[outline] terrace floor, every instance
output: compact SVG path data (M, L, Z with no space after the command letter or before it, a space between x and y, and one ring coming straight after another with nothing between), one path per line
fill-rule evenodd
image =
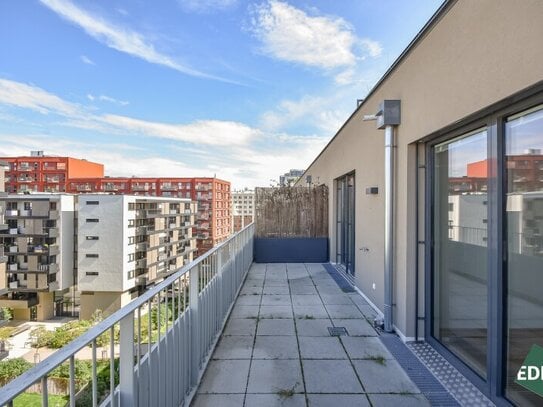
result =
M377 333L368 321L374 320L374 311L358 293L344 293L321 264L253 264L203 378L192 406L196 407L213 406L229 407L234 406L262 407L273 406L343 406L426 406L428 402L380 340ZM338 337L331 336L327 327L345 327L349 335Z

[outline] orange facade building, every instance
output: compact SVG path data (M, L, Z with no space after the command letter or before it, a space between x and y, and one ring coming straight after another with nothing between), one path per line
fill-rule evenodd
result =
M5 175L5 190L9 193L42 192L67 192L67 184L70 179L76 179L82 177L104 177L104 168L103 164L96 163L81 159L66 157L48 156L44 156L42 152L33 152L30 156L16 157L3 157L2 160L6 161L9 167Z

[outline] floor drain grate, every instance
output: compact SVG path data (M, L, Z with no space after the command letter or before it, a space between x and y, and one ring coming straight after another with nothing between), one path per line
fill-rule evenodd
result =
M348 336L348 333L345 327L328 327L329 334L332 336Z

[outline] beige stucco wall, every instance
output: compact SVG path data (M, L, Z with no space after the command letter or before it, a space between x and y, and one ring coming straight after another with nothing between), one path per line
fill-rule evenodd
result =
M543 47L540 42L543 37L543 3L539 0L510 1L506 0L458 0L423 39L419 42L374 93L370 95L332 142L306 172L315 181L330 185L330 202L331 260L335 261L335 198L334 179L353 170L356 174L356 277L358 286L382 311L383 307L383 248L384 214L383 199L384 177L384 133L376 129L375 122L362 122L362 116L376 113L379 102L385 99L400 99L402 103L402 123L398 128L396 225L395 323L402 334L412 338L414 331L415 262L415 220L416 203L414 186L416 170L414 142L483 108L543 80ZM364 195L367 186L379 186L379 195ZM361 247L367 247L370 251L360 251ZM377 289L371 289L374 282Z
M123 306L129 303L131 299L129 292L122 293L118 292L82 292L80 298L80 319L90 319L93 313L97 310L101 310L105 316L109 315L118 310Z

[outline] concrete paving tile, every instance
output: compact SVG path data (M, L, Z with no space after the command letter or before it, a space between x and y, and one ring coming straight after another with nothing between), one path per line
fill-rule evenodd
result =
M257 335L264 336L291 336L295 335L295 328L293 319L260 319L258 323Z
M315 287L311 285L294 285L296 286L291 286L290 289L291 294L295 294L304 295L308 294L317 295L318 293Z
M347 360L302 360L304 375L306 386L307 393L362 393L363 390L349 361Z
M394 360L386 360L384 365L372 360L353 360L353 364L367 393L402 393L406 392L413 393L420 393L419 390L409 378L400 365Z
M259 306L255 305L236 305L232 310L231 314L231 318L251 318L251 317L255 318L258 316L259 312Z
M347 355L340 342L337 337L299 337L299 344L301 357L304 359L347 359Z
M213 359L250 359L252 352L254 340L254 336L222 336L220 341L213 354Z
M247 278L245 281L244 286L251 287L262 287L264 284L264 279L262 278Z
M286 305L290 306L291 304L291 299L290 295L264 295L262 298L262 305Z
M241 336L239 335L250 336L254 336L255 334L257 322L256 319L246 318L231 318L226 325L223 335L234 335Z
M284 306L279 305L275 306L260 306L260 318L293 318L292 310L292 306Z
M348 295L343 294L333 295L327 294L323 294L319 297L321 297L322 301L325 305L353 305L352 301L351 300Z
M318 305L322 305L323 303L321 299L318 295L314 295L308 294L310 295L292 295L292 304L298 306Z
M299 357L298 344L295 336L257 336L254 346L253 359L298 359Z
M249 371L250 360L211 360L208 365L200 386L197 393L245 393L246 389L247 379Z
M344 294L342 290L336 285L335 286L326 284L328 285L325 285L317 286L317 289L320 295L340 295Z
M263 287L259 287L243 286L243 287L240 291L240 295L261 295L263 291Z
M372 406L377 407L422 407L431 405L427 399L421 394L368 394L369 399L371 400Z
M245 404L248 407L305 407L306 405L305 396L302 394L298 394L283 396L276 394L247 394Z
M360 319L332 319L334 326L339 327L344 327L348 330L348 335L352 337L355 336L378 336L376 331L365 318Z
M289 293L289 287L285 285L275 286L266 285L263 290L263 294L268 295L288 295Z
M330 319L315 319L311 320L301 319L295 319L297 333L299 337L304 336L319 336L330 337L329 331L327 329L328 327L333 326Z
M225 407L239 407L243 405L245 394L198 394L194 400L191 404L191 407L214 407L218 406Z
M377 318L377 312L369 305L361 305L355 304L365 317L371 320L373 320L376 316Z
M327 311L323 305L293 305L294 312L295 318L304 318L306 319L311 317L316 319L321 318L329 318Z
M314 284L312 279L308 276L304 276L302 277L296 277L298 278L289 277L289 281L288 282L290 286L313 286Z
M341 339L350 358L353 359L369 359L375 357L382 357L386 359L393 359L393 357L382 343L378 337L354 337L342 336Z
M255 295L249 294L251 295L239 295L237 300L236 301L236 305L260 305L262 295Z
M308 394L307 396L309 401L308 406L312 407L371 407L365 394Z
M356 306L352 305L325 305L326 308L329 314L332 319L337 318L335 319L343 318L341 319L358 318L363 318L362 313L358 310Z
M247 391L249 393L276 393L282 390L291 390L297 393L304 391L304 387L299 360L253 360L251 366Z

